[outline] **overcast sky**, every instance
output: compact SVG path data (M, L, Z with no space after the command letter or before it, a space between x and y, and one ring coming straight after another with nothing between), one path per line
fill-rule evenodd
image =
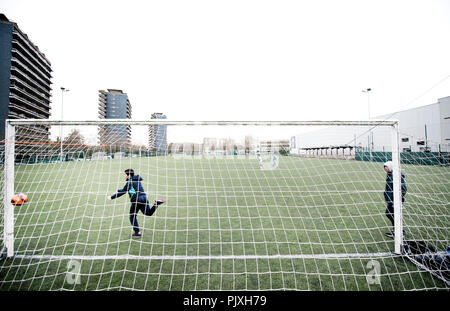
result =
M61 85L72 90L64 95L64 119L97 119L98 89L116 88L128 93L132 106L132 118L140 120L149 119L152 112L163 112L172 120L255 120L368 119L367 94L361 91L371 87L370 98L371 116L381 115L404 109L435 103L439 97L450 96L450 0L361 1L347 1L246 1L195 1L122 1L0 0L0 11L20 27L50 60L53 70L52 120L61 117Z

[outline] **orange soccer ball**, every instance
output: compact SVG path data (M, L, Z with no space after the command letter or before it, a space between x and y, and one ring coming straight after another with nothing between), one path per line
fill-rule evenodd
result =
M16 194L12 197L11 202L14 206L21 206L28 201L28 198L26 194L22 193L17 193L19 194Z

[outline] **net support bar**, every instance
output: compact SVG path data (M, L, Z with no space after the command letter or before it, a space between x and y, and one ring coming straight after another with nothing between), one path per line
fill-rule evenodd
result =
M6 249L6 253L7 257L12 257L14 254L14 208L10 201L14 193L14 155L15 127L8 122L5 122L5 136L6 140L5 145L5 150L4 181L5 179L4 190L4 245Z

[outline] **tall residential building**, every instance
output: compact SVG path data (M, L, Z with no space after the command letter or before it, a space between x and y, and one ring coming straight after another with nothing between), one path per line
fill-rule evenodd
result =
M121 90L113 89L108 89L107 91L101 90L99 92L99 119L131 119L131 105L127 94ZM131 146L131 125L106 125L104 126L99 126L99 136L100 144L104 145L113 146L117 148L127 148Z
M161 155L167 153L167 125L149 125L149 151L153 153ZM151 115L151 119L168 119L165 115L161 113L154 113Z
M21 31L17 24L9 20L4 14L0 14L0 140L3 140L5 136L5 120L22 118L33 119L48 119L50 115L51 82L52 74L51 64L44 54L40 51L38 47L32 43L28 36ZM34 126L16 133L16 141L24 140L29 141L48 141L49 137L49 128L45 126Z

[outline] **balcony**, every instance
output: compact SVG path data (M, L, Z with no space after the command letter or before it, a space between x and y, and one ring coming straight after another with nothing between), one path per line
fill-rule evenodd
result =
M41 92L37 89L29 85L22 80L21 80L14 76L11 76L10 81L11 79L11 85L17 85L20 87L18 88L29 90L27 91L32 91L32 93L36 95L39 99L44 101L50 103L50 97L45 94L46 93Z
M16 73L14 76L12 73L12 77L16 77L17 79L22 81L22 80L26 81L27 84L32 84L35 88L40 90L41 92L45 94L49 97L51 96L50 93L51 88L48 85L48 90L41 85L35 82L35 80L30 78L29 76L17 67L13 66L11 66L11 71Z
M39 119L44 119L49 117L50 113L49 108L48 110L41 107L33 103L28 101L25 99L14 94L10 94L9 97L11 101L10 102L10 107L11 105L15 105L18 107L23 107L19 109L19 110L23 108L25 112L26 111L32 111L33 116L40 116ZM24 107L24 104L25 105L34 110L28 110L30 109Z
M50 79L46 79L46 80L43 79L37 74L31 70L30 69L27 65L22 62L16 57L12 57L11 59L12 67L14 63L18 68L23 70L23 71L27 72L27 75L30 76L34 77L34 80L37 81L41 82L43 86L49 86L51 83Z
M47 110L49 111L51 109L50 106L49 101L46 102L41 100L29 93L24 89L19 87L16 85L12 84L10 87L10 90L20 94L23 96L18 96L25 99L32 103L34 102L38 104L38 106L42 106Z
M37 57L42 60L42 62L46 64L51 71L51 65L50 63L42 53L32 44L31 43L27 36L22 33L18 28L15 28L13 32L13 35L17 36L17 38L23 42L24 42L31 52L33 52L36 56Z
M25 47L24 46L21 41L20 41L16 39L11 40L13 44L13 48L17 48L28 56L28 57L36 66L40 67L46 72L48 76L51 76L52 69L45 63L41 60L39 59Z
M32 135L33 136L41 136L47 134L48 134L49 128L48 126L36 125L30 125L26 127L18 127L17 129L17 133L20 134L38 134L36 135ZM27 136L31 136L31 135L27 135Z
M12 55L18 59L23 63L29 67L33 68L34 72L38 74L42 79L44 79L48 80L48 83L51 83L51 75L49 72L45 73L41 70L42 66L37 67L34 63L35 62L31 62L29 57L25 57L18 49L14 48L12 48Z
M20 104L10 102L9 106L10 110L16 112L16 114L20 115L23 114L24 116L23 118L41 119L45 119L48 118L49 112L47 116L40 114L37 112L26 108L22 105L18 105Z

